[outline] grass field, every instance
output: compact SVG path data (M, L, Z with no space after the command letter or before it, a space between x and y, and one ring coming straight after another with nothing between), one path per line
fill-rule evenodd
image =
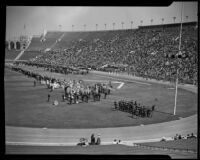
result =
M87 103L82 103L70 105L66 102L62 102L63 89L57 89L51 92L43 85L39 84L35 87L33 87L33 79L26 77L19 73L5 69L4 82L5 80L5 123L9 126L15 126L57 128L99 128L110 127L133 126L143 124L150 124L174 120L181 116L184 117L197 113L197 94L181 89L179 89L178 96L177 115L173 117L174 95L175 89L169 89L169 86L158 84L149 83L150 85L141 84L134 81L129 81L121 79L116 79L105 76L95 74L83 75L69 75L67 76L56 73L49 73L40 68L33 68L39 72L46 74L51 74L52 76L61 77L67 79L74 79L78 80L82 79L86 83L94 83L98 81L107 81L111 80L114 88L110 95L105 99L103 99L99 102L94 102L91 100ZM114 100L120 100L123 99L131 99L136 100L141 104L152 106L154 103L157 106L152 118L146 118L132 117L131 114L118 111L112 109ZM121 89L117 89L118 83L114 83L114 81L119 81L125 83ZM59 100L59 105L55 107L52 104L53 100ZM51 102L47 102L47 94L51 93ZM159 101L154 101L156 97Z

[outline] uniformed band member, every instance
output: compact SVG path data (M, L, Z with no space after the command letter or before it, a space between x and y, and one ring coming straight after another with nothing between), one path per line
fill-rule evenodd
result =
M104 99L106 99L107 93L107 91L105 91L104 95Z
M114 101L114 106L116 110L117 108L117 103L118 102Z
M34 88L36 85L36 81L34 79Z
M64 103L65 100L65 96L66 95L62 94L62 99Z
M48 94L48 103L50 100L50 94Z

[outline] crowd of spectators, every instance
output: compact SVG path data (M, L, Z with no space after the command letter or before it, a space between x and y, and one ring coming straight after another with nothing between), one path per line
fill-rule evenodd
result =
M193 133L189 134L186 135L188 136L183 136L179 134L176 134L173 138L174 140L185 139L197 138L197 136Z
M77 66L80 65L85 67L89 67L94 69L98 69L107 64L113 64L117 65L120 64L128 66L123 68L123 71L136 76L160 80L175 81L177 68L179 68L179 82L184 83L197 84L197 46L198 42L197 37L197 29L193 23L191 24L183 24L183 27L181 41L181 52L179 52L179 39L180 25L168 26L160 26L152 28L151 27L135 29L123 30L94 32L88 33L85 37L73 39L73 41L66 42L67 36L57 43L53 49L43 54L43 56L39 57L34 60L35 63L44 63L52 65ZM71 37L76 36L76 32L71 35ZM113 68L113 72L119 70ZM177 57L178 53L180 58Z

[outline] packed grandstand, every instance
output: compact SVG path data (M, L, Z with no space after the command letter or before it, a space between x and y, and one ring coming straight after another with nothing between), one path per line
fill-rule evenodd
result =
M15 59L17 54L18 56L19 51L9 51L6 49L5 59L22 60L30 61L34 63L43 64L65 66L82 66L99 70L105 69L101 66L109 65L112 66L106 70L110 71L124 71L136 76L160 80L173 81L176 75L177 60L176 55L181 54L181 58L178 58L179 76L180 83L197 84L197 22L188 22L183 24L182 37L181 53L178 52L180 24L181 23L160 25L141 26L137 29L118 30L96 31L69 32L53 31L49 31L39 37L33 37L30 44L22 55Z

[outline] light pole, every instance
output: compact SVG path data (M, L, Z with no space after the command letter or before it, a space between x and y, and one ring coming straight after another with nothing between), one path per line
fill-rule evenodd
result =
M122 26L122 30L123 28L124 22L121 22Z
M163 26L164 19L165 18L160 19L162 20L162 24Z
M151 26L153 22L153 19L151 19Z
M97 23L96 26L96 30L97 32L98 25Z
M186 21L188 21L188 16L186 16Z
M143 21L142 19L140 22L142 27Z
M113 25L113 29L114 31L115 24L114 22Z
M59 31L61 31L61 29L62 25L59 25Z
M86 24L82 25L84 26L84 32L86 29Z
M173 17L174 22L175 24L176 17Z
M176 78L175 91L175 98L174 111L174 115L176 115L177 100L178 88L178 73L179 75L178 61L176 67L177 67L177 71L176 76L177 74ZM178 49L179 54L183 54L181 52L181 45L182 31L182 13L183 7L183 3L182 1L181 14L181 24L180 28L179 43L179 51Z
M133 21L131 21L131 30L133 26Z
M74 25L72 25L72 31L74 31Z

